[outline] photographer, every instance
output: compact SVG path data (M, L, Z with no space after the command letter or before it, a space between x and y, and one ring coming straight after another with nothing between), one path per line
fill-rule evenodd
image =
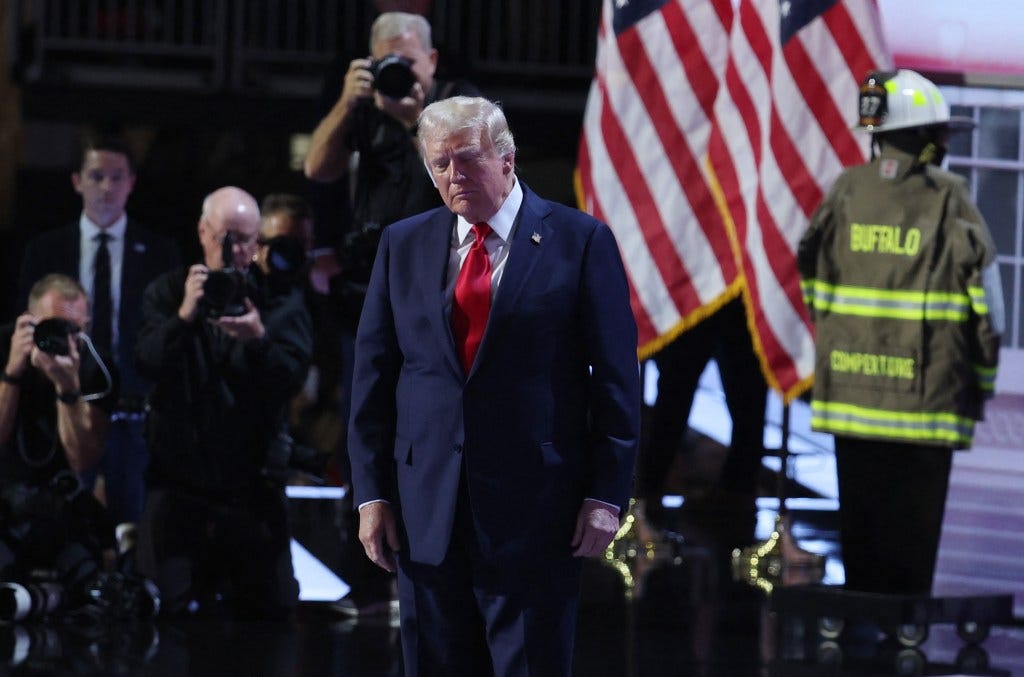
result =
M215 600L222 599L229 613L237 617L274 618L286 616L297 602L298 587L293 574L283 488L265 477L267 452L280 431L286 406L301 384L311 355L311 327L299 290L268 297L250 283L249 268L256 253L261 214L253 197L237 187L224 187L207 196L197 230L205 262L160 277L145 290L142 325L136 351L138 371L155 380L148 429L152 460L147 473L147 500L140 526L137 554L139 570L157 581L164 611L178 615L197 605L200 612L219 613Z
M289 193L273 193L266 195L261 205L261 225L257 242L258 246L254 260L254 272L271 294L287 291L295 287L303 288L305 294L311 292L310 271L310 257L313 235L313 221L311 207L301 196Z
M382 228L398 220L443 204L425 169L415 142L415 123L423 108L435 101L457 95L479 95L477 88L464 80L435 80L440 54L432 47L431 26L423 16L405 12L384 12L372 23L370 39L370 56L350 61L338 96L338 86L328 86L325 95L331 107L313 132L304 167L306 176L317 183L339 182L330 187L335 191L351 192L351 225L336 223L318 214L318 229L337 228L328 235L337 253L317 257L313 268L316 279L332 276L329 293L339 308L334 312L340 319L339 356L342 385L339 406L342 425L347 425L354 336ZM340 465L347 467L347 456L343 447L337 456ZM344 428L340 435L343 445L346 435Z
M113 529L102 507L88 492L82 491L78 476L94 466L102 453L110 413L117 399L110 380L76 336L89 325L87 294L77 282L61 274L49 274L34 284L29 291L27 312L19 316L14 324L0 328L0 351L8 356L0 384L0 580L7 580L36 569L55 569L61 577L74 573L65 569L86 559L94 570L106 552L113 553Z

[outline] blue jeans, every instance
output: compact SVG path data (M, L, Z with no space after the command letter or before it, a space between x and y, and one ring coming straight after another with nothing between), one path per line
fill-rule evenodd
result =
M144 474L150 459L144 436L145 419L142 415L117 413L110 421L104 454L95 468L85 473L82 478L84 486L89 490L93 488L97 475L101 473L104 477L107 510L114 524L139 521L145 500Z

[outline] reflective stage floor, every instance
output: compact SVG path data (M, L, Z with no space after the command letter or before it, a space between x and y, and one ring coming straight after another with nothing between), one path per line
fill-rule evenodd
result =
M838 542L834 471L830 449L806 430L799 411L793 412L790 449L797 455L790 465L788 533L802 549L824 557L824 567L815 571L794 567L768 579L774 592L734 578L732 550L765 542L775 527L777 459L767 459L761 483L763 497L752 505L717 499L709 490L725 451L716 439L721 396L712 389L700 396L689 424L694 430L689 452L680 455L667 485L683 498L669 499L651 518L676 537L658 541L650 560L641 546L624 571L596 559L585 564L574 671L581 677L699 676L706 677L869 675L991 675L1024 677L1024 625L1019 620L995 625L981 643L964 642L953 623L931 624L924 642L908 647L876 627L850 618L841 634L827 622L822 633L816 620L772 611L784 594L808 584L842 585L843 574ZM358 548L342 498L303 498L298 490L291 501L296 564L303 593L304 601L293 623L271 624L196 621L97 628L67 628L58 623L0 627L0 675L109 675L311 677L402 677L398 633L384 604L383 613L353 616L334 602L340 598L366 604L388 581L373 574ZM998 397L990 404L988 420L980 425L974 451L955 455L934 589L941 596L1011 595L1017 620L1024 615L1024 397ZM770 448L779 430L769 425L764 438ZM838 609L826 622L842 617Z
M619 569L597 560L586 563L574 673L583 676L634 677L684 675L735 677L779 675L1024 675L1024 626L995 626L981 644L964 643L952 624L931 625L929 637L919 647L907 648L868 625L850 622L841 636L831 640L820 635L816 625L771 612L771 597L761 588L733 578L732 549L763 541L774 527L774 510L689 500L659 516L679 536L671 541L659 541L652 560L644 556L628 560L632 589ZM387 613L353 618L325 602L304 602L293 623L244 623L197 621L89 629L34 625L18 629L0 628L0 675L254 675L272 677L377 677L402 675L398 636ZM813 499L791 509L790 533L803 547L827 557L823 573L791 568L773 583L787 588L824 577L826 585L842 576L836 545L835 512L817 509ZM329 508L320 500L315 513Z

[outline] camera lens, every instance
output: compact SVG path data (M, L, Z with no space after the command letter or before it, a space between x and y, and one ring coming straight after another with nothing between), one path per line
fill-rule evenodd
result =
M290 274L296 272L306 264L307 258L303 242L296 238L288 236L277 236L267 241L267 264L273 273Z
M411 69L412 62L408 59L396 54L392 54L374 62L372 69L374 76L374 87L386 96L397 99L407 96L416 82L416 78Z
M0 621L9 622L46 616L55 611L63 603L63 591L57 584L45 582L23 585L12 582L0 583Z
M68 355L69 351L67 339L69 335L77 334L80 330L78 326L67 320L60 318L50 318L41 321L34 327L33 340L37 347L44 352L55 355Z

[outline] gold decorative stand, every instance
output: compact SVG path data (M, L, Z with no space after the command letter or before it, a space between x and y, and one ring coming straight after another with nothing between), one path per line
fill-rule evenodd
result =
M732 571L735 580L744 581L770 594L776 584L799 580L805 582L810 579L820 580L824 572L825 556L800 549L787 529L788 513L786 505L788 470L789 405L784 405L782 417L781 442L779 453L780 463L776 487L779 507L773 531L765 541L743 548L735 548L732 553Z
M637 500L631 498L626 515L613 540L604 553L604 562L618 572L624 582L626 599L631 600L639 587L644 573L662 563L678 565L683 561L677 545L663 539L656 541L643 535L640 528L641 512L638 507Z

